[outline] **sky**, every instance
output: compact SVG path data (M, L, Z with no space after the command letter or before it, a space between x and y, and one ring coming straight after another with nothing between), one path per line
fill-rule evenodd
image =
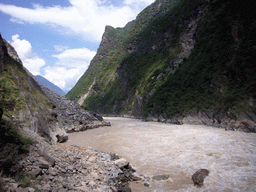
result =
M90 62L95 55L100 43L106 24L115 27L123 27L130 21L134 20L139 13L155 0L21 0L0 0L0 32L3 38L7 40L16 50L25 67L34 75L41 75L62 89L67 92L73 87L89 66Z

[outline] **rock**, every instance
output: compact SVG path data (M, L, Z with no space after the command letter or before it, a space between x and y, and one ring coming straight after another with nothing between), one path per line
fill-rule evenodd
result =
M66 192L69 191L63 188L62 189L58 189L58 191L56 192Z
M249 132L254 132L254 130L250 128L250 126L248 122L242 121L244 122L239 123L241 124L239 125L237 130L242 132L251 133Z
M95 113L93 113L93 116L97 118L99 121L103 121L103 117Z
M155 177L154 175L152 179L159 181L162 180L167 180L169 177L169 175L156 175Z
M129 162L123 158L117 160L116 161L115 159L114 164L120 168L121 169L129 165Z
M59 175L58 174L56 169L49 169L49 173L48 171L49 175L55 176Z
M33 188L30 187L26 188L28 192L33 192L37 191Z
M40 175L42 174L42 170L38 167L35 167L35 168L28 172L28 174L32 176L34 178L35 178Z
M51 191L51 187L49 183L45 184L44 186L42 186L44 191Z
M120 190L117 191L124 192L131 192L131 188L127 185L126 185Z
M49 169L50 165L48 162L43 159L39 159L39 160L38 164L39 168L44 169Z
M105 122L101 116L97 114L93 114L83 109L79 104L72 101L50 90L50 89L43 85L37 82L40 87L46 95L51 100L54 105L54 109L51 111L51 115L52 119L54 119L58 120L58 126L64 129L67 133L79 131L83 131L89 129L96 128L100 126L105 126L110 124L106 122ZM56 138L52 138L53 141ZM55 133L57 133L56 131L55 129ZM50 135L54 137L56 136Z
M57 140L57 142L62 143L66 142L68 140L68 136L66 135L61 135L57 134L56 136Z
M12 183L5 184L7 185L5 187L11 188L16 189L14 188L18 188L19 184L14 182Z
M205 169L200 169L194 173L192 177L192 179L194 183L194 185L198 187L202 187L203 185L204 180L206 176L209 176L207 175L211 172L209 170Z
M37 153L41 156L49 163L51 167L54 167L55 163L55 159L47 154L48 153L42 150L37 150Z
M144 186L149 187L150 185L148 183L144 183Z

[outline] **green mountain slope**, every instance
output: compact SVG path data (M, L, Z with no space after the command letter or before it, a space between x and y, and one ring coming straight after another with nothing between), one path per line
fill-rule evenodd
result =
M137 18L122 29L107 27L96 55L92 61L89 68L71 91L67 94L68 98L75 99L85 107L96 112L111 114L123 114L147 118L166 119L177 120L185 117L194 113L198 118L199 112L205 111L204 115L213 123L237 121L241 113L246 112L251 124L255 127L255 92L256 81L255 76L255 44L255 21L254 6L249 2L214 0L216 1L190 0L163 1L159 0L140 13Z

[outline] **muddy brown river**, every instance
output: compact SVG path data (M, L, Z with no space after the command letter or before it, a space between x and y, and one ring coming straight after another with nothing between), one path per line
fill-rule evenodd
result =
M256 191L256 134L231 131L202 125L175 125L152 122L144 122L134 119L114 117L106 117L105 120L111 122L111 126L88 130L84 132L70 133L69 138L68 145L75 145L85 147L91 147L100 151L116 153L129 161L133 168L136 169L136 174L144 179L139 182L132 182L130 186L134 192L151 191L185 191L183 192L191 191L218 192L216 191L235 192ZM210 174L205 178L204 185L200 188L196 188L191 180L191 176L200 168L204 168L210 170ZM158 181L151 178L156 175L169 175L169 179ZM149 186L143 186L146 182Z

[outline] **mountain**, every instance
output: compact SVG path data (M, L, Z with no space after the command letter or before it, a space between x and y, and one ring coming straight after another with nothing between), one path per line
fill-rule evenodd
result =
M62 96L66 95L65 94L65 92L60 88L48 80L43 77L39 75L36 75L35 77L38 82L47 87L51 90L55 92L56 93L57 93Z
M250 5L250 1L212 0L156 0L153 4L142 11L134 21L130 22L123 28L114 28L110 26L106 26L99 48L88 69L70 92L66 95L69 99L73 99L89 110L104 114L126 115L144 119L174 123L192 123L212 125L233 129L255 131L256 123L256 88L256 82L255 47L256 43L253 34L255 34L255 6Z
M23 67L22 63L15 50L9 43L2 38L0 33L0 138L0 191L53 191L57 189L63 191L92 191L96 186L98 191L122 191L128 188L129 182L135 177L131 174L135 171L130 167L126 168L127 163L120 167L120 161L118 156L111 153L105 153L81 147L75 146L70 147L57 144L55 142L65 142L68 138L67 132L76 132L108 125L101 116L82 109L79 105L56 93L45 86L37 82L33 76ZM124 177L129 173L129 178Z
M0 36L0 94L0 105L1 117L10 123L14 123L18 126L26 128L29 127L33 131L46 138L53 141L57 141L56 134L65 134L65 132L72 132L73 127L77 131L81 129L85 130L86 129L106 125L106 124L101 117L84 110L80 106L52 91L44 85L38 83L33 76L25 69L14 48Z
M2 173L8 175L17 174L17 171L21 171L23 165L20 162L30 150L32 144L35 150L40 149L36 146L44 141L53 142L57 142L57 135L66 138L67 132L81 131L102 126L109 125L99 115L88 112L83 109L77 104L57 94L46 87L38 83L34 78L24 67L14 48L0 36L0 133L1 131L0 138L0 191L2 191Z

